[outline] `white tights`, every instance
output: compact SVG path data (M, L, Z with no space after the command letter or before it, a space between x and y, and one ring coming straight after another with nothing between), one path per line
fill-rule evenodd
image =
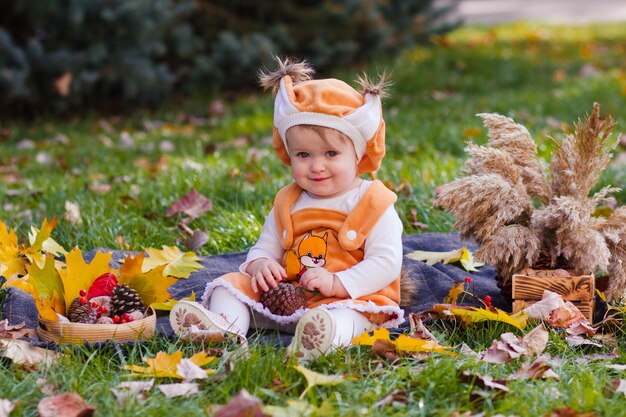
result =
M246 335L250 327L251 315L250 308L244 303L233 295L225 287L216 287L212 293L208 305L208 309L214 312L223 315L230 322L238 326ZM336 330L332 344L335 346L346 346L350 345L352 338L372 329L373 325L364 315L352 309L346 308L329 309L328 311L334 319L336 326ZM261 319L260 315L254 315L255 327L262 328L269 328L278 329L277 323L268 323ZM286 328L286 326L280 326L280 330L287 330L293 332L293 328Z

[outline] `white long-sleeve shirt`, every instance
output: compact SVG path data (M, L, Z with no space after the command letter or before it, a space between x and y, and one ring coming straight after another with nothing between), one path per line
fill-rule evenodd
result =
M344 286L351 298L357 298L374 293L386 287L399 276L402 262L402 223L398 216L393 204L383 214L367 236L364 247L364 260L349 268L335 273ZM359 186L339 196L331 198L320 198L314 197L303 191L291 210L292 213L305 208L318 208L335 210L347 213L352 211L373 182L363 180ZM274 260L280 263L284 254L284 250L281 246L273 208L267 216L259 238L255 245L249 250L246 260L240 267L240 272L245 273L248 265L255 259L266 258Z

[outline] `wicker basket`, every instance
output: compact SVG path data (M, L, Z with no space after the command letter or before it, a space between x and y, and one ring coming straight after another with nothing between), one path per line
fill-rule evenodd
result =
M119 342L132 341L149 338L153 336L156 325L156 315L152 307L148 307L146 318L123 324L90 324L66 322L54 322L40 318L37 333L41 341L51 341L57 343L83 343L102 342L110 340Z

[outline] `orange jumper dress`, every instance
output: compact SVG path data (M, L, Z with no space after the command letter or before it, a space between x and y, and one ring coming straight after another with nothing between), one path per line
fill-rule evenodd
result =
M282 247L285 251L281 262L288 274L286 281L290 281L295 285L299 285L299 277L308 267L317 265L322 266L331 272L343 271L362 261L364 257L365 242L369 233L381 216L398 198L379 181L373 181L354 209L349 213L329 209L315 208L300 209L292 213L291 209L303 190L295 184L287 186L279 191L274 202L274 212ZM351 308L362 313L376 325L387 327L395 327L404 321L403 310L399 307L400 295L400 276L391 283L377 292L354 299L344 299L316 294L307 291L307 309L323 306L328 309L343 308ZM289 324L296 323L306 310L302 309L289 316L279 316L272 313L259 302L260 294L252 292L250 275L235 272L224 275L207 284L202 303L207 307L213 289L221 285L247 305L255 312L280 324Z

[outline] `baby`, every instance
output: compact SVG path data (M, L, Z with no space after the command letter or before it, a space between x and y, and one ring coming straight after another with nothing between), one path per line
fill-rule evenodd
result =
M191 325L215 335L215 339L232 336L245 336L253 320L254 327L295 331L289 352L309 359L328 352L336 347L349 345L353 337L379 326L395 327L404 321L400 302L400 275L402 259L402 224L394 208L396 196L380 182L361 179L360 174L377 171L385 152L385 125L382 115L381 98L385 84L384 77L375 85L365 77L360 78L361 92L337 79L311 80L312 70L306 63L294 63L281 60L277 71L260 75L261 86L275 92L273 145L280 159L290 167L294 182L279 191L256 244L249 251L238 272L225 275L208 283L201 304L185 301L178 302L171 311L170 320L176 333L184 337ZM277 286L281 282L289 282L306 290L307 306L286 317L274 314L259 302L261 294Z

